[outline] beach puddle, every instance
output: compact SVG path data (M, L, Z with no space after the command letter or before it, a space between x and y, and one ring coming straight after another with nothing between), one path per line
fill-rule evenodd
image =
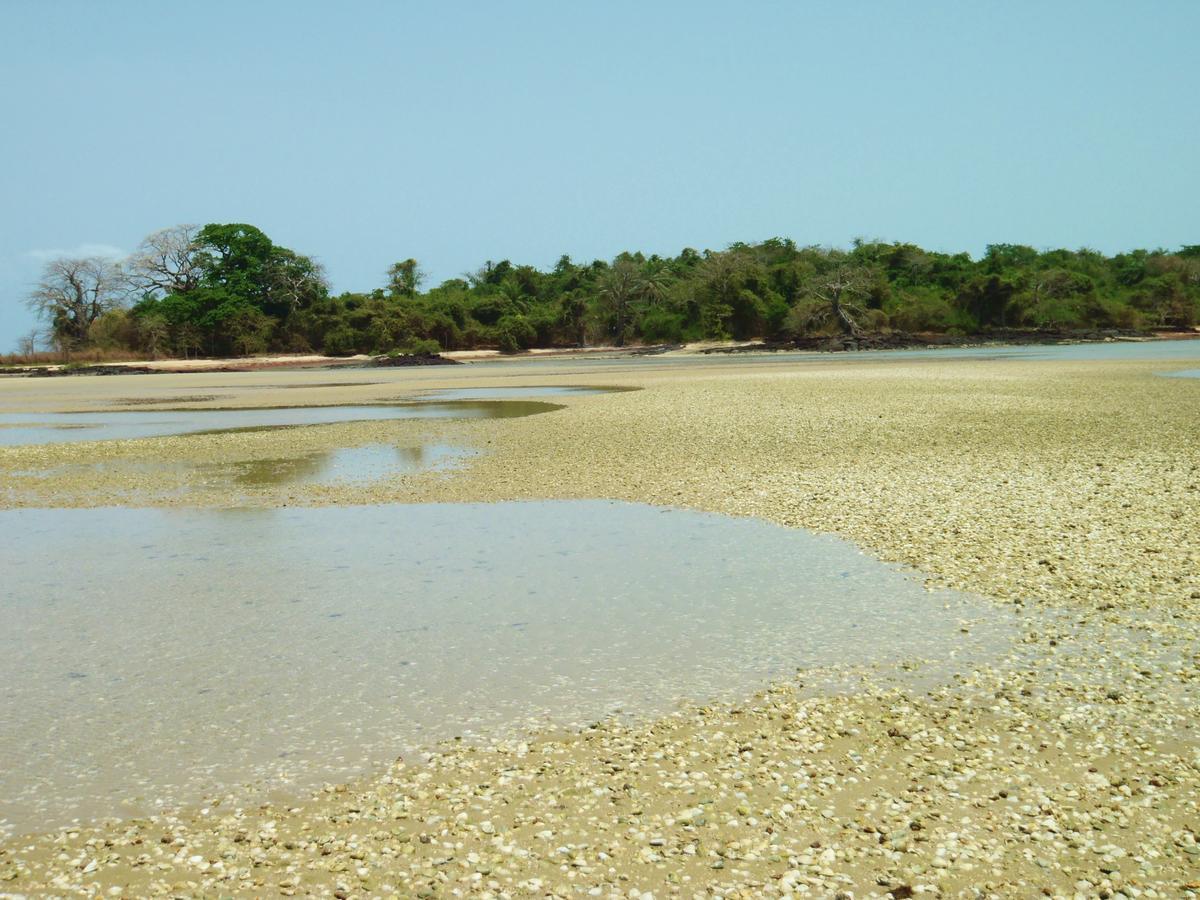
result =
M288 457L248 460L229 463L196 463L166 460L110 460L94 463L12 472L13 478L39 480L90 472L109 475L136 485L141 479L167 473L180 479L190 486L245 489L248 493L292 485L364 486L396 475L450 470L477 452L468 448L436 443L404 446L377 443L360 446L340 448Z
M357 421L442 418L516 418L560 409L556 404L531 400L464 399L390 404L269 408L217 409L51 413L0 413L0 444L5 446L83 441L113 440L339 423Z
M203 484L224 484L255 489L292 485L360 485L383 480L395 475L448 469L472 455L472 451L465 448L439 444L400 446L385 444L372 444L286 458L257 460L229 464L207 464L196 467L196 479Z
M1180 378L1200 378L1200 369L1189 369L1170 372L1157 373L1165 377Z
M227 791L301 790L383 766L443 738L515 735L536 727L582 725L612 714L651 715L670 710L678 701L738 697L801 669L857 664L912 683L936 683L1006 650L1014 629L1007 613L962 594L927 591L916 576L863 554L847 542L747 519L600 500L231 510L73 509L0 511L0 731L0 830L44 830L78 819L143 813ZM913 673L904 661L926 659Z

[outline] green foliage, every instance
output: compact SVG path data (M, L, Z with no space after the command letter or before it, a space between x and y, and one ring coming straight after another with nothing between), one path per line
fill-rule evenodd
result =
M388 269L388 286L392 295L398 297L410 297L415 296L424 277L424 273L420 270L418 262L414 259L410 258L394 264Z
M537 329L523 314L505 315L496 325L496 337L500 350L506 353L513 353L532 347L537 337Z
M954 303L954 297L936 286L914 286L894 294L885 305L884 310L888 315L891 327L904 331L917 333L926 332L948 333L952 330L967 331L975 328L975 323L967 312Z
M1108 257L1088 249L1039 251L1016 243L990 245L982 258L928 251L912 244L856 241L849 250L798 246L787 238L735 244L722 251L685 249L672 258L625 251L611 261L576 262L564 255L547 271L507 260L489 261L472 274L425 289L419 262L411 258L392 264L380 289L331 296L319 265L310 258L280 246L255 226L234 223L204 225L189 241L190 277L149 289L128 310L112 309L95 319L86 332L86 343L99 349L131 349L151 356L316 351L335 355L493 348L512 353L536 346L680 342L705 339L785 339L807 335L895 329L911 332L978 333L994 329L1191 328L1200 320L1200 245L1175 252L1136 250Z
M344 323L340 323L324 332L324 349L327 354L333 356L351 356L358 352L359 340L359 334L350 326Z
M414 339L401 346L395 348L384 355L391 358L405 356L426 356L439 354L443 349L436 341L429 339Z
M88 332L88 342L91 347L101 350L116 350L128 348L135 345L137 340L136 324L125 309L114 309L103 313L91 323Z
M792 306L783 324L784 335L789 338L818 336L833 333L836 329L832 321L825 314L828 305L816 297L805 297Z
M684 342L687 324L684 315L680 312L662 308L656 308L645 313L640 320L640 327L641 335L644 341L652 344L665 343L669 344Z
M291 325L303 310L327 296L327 288L320 266L309 258L274 244L259 228L244 224L210 224L199 230L195 239L197 274L195 284L178 293L148 293L132 309L133 316L155 323L138 330L156 346L142 348L154 353L171 351L184 356L200 350L214 355L260 353L298 342Z

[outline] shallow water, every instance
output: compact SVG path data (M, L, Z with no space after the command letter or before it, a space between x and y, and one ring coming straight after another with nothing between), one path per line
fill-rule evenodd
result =
M1200 360L1200 339L1121 341L1036 345L993 345L962 347L942 347L836 353L809 351L719 353L700 355L651 355L636 357L584 357L505 361L498 364L515 374L523 370L529 373L552 374L557 377L588 374L598 369L650 369L675 366L736 364L747 365L797 364L802 362L833 361L881 362L920 359L1037 360L1058 361L1171 361Z
M575 386L507 386L503 387L475 387L433 390L421 395L420 399L446 401L546 397L591 395L635 390L631 388L618 387Z
M198 480L204 483L220 482L248 488L261 488L295 484L366 484L398 474L446 469L472 455L473 451L465 448L442 444L426 444L411 446L399 446L387 444L369 444L313 453L296 457L247 461L233 464L204 464L198 468Z
M479 399L395 404L229 409L207 409L158 411L140 410L100 412L46 413L0 413L0 445L15 445L126 439L257 428L271 428L371 420L446 418L513 418L546 412L561 408L553 404L527 400L493 400Z
M1200 359L1200 340L1192 339L1175 340L1121 341L1058 344L949 348L918 350L883 351L879 354L903 358L908 357L936 358L942 357L1067 361L1139 361Z
M1182 378L1200 378L1200 369L1189 369L1170 372L1159 373L1167 377Z
M225 463L195 463L178 460L117 459L11 472L11 486L18 491L39 480L73 474L101 473L123 479L133 486L127 493L135 500L142 478L167 473L185 482L184 493L196 488L219 487L251 495L261 490L290 485L363 486L398 475L449 470L477 453L469 448L432 442L413 445L398 445L378 443L313 452L292 457L268 458Z
M0 828L38 831L72 819L146 811L151 802L184 803L244 783L293 789L353 775L449 736L518 732L535 725L587 723L611 713L654 714L685 698L737 697L793 670L851 662L888 666L917 656L933 659L920 677L939 680L1007 646L1012 626L998 609L949 592L928 593L914 577L863 554L845 542L753 520L610 501L183 511L134 509L0 511L0 774Z

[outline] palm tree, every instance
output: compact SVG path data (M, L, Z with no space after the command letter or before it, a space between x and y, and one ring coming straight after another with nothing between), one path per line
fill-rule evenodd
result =
M649 306L655 306L663 300L671 281L670 274L662 260L653 259L646 262L642 269L637 287L638 297Z
M642 278L639 265L631 259L621 258L605 271L600 279L598 296L611 313L614 322L613 331L616 346L623 346L631 318L633 304L641 295Z
M501 282L498 293L510 311L523 315L529 311L530 299L525 293L514 277L508 277Z
M614 339L617 346L623 346L634 315L639 305L653 306L662 301L670 283L670 275L665 266L659 259L646 262L627 256L621 256L602 274L599 283L598 297L608 309L613 320Z
M576 289L563 294L560 299L560 321L564 324L575 339L579 347L585 346L586 340L587 302L583 291Z

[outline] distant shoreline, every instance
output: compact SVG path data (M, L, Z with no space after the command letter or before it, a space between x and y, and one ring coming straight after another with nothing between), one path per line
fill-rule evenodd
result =
M777 343L763 340L561 348L535 348L514 353L491 349L444 351L439 355L449 360L475 363L553 358L709 355L755 352L866 352L877 350L961 348L987 346L1030 346L1085 343L1139 342L1200 339L1200 331L1157 331L1147 332L1086 330L1077 332L1007 331L958 335L947 334L867 333L857 336L832 335ZM180 374L194 372L242 372L277 369L329 368L371 368L375 357L369 355L333 356L314 354L278 354L263 356L222 358L135 360L77 364L65 363L0 367L0 376L17 377L129 374Z

